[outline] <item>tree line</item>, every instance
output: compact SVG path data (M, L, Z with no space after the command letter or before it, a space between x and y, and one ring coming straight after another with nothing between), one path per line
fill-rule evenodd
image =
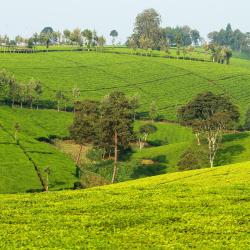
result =
M164 27L166 28L161 27L161 17L159 13L154 9L146 9L141 13L137 15L135 22L133 33L128 39L127 44L133 44L139 48L143 48L147 46L148 47L154 49L160 49L163 45L168 46L183 46L198 45L202 39L198 30L192 29L186 25L185 26L172 28L173 27Z
M25 104L29 104L31 109L35 103L38 109L38 107L39 103L42 92L42 86L40 81L38 80L32 79L27 83L21 83L17 81L14 77L4 70L0 71L0 95L5 101L6 102L10 101L12 106L12 107L16 104L20 104L21 109L22 108L24 103Z
M212 44L216 44L222 46L230 47L231 49L236 50L241 52L245 52L250 50L249 48L250 40L250 32L243 33L241 30L237 29L233 30L231 24L227 24L226 29L222 29L219 31L214 31L209 33L208 36L209 39Z
M0 44L8 45L12 45L14 46L19 44L23 44L30 48L34 48L38 45L45 45L48 49L51 44L71 45L75 45L80 47L85 46L89 49L92 47L103 47L106 43L106 39L103 35L99 36L95 30L86 29L82 30L79 28L72 30L66 29L62 32L58 31L54 31L52 27L44 27L41 32L37 32L33 34L30 38L25 38L20 35L16 36L14 40L11 40L7 35L1 36L0 34ZM112 43L114 47L116 41L117 36L118 38L118 31L113 30L109 33L112 38Z

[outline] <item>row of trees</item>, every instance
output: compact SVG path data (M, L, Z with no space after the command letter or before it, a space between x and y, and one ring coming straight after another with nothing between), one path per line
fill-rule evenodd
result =
M208 44L210 45L205 44L204 46L205 52L207 52L209 51L211 55L212 62L220 63L222 64L227 63L225 64L230 64L230 59L231 59L233 55L232 51L229 47L213 44Z
M167 46L181 46L198 45L201 40L200 34L198 30L192 30L189 26L177 27L173 28L169 27L163 28L161 26L161 16L156 10L152 9L146 9L141 13L137 15L135 23L134 30L133 34L128 38L127 44L133 44L139 48L143 48L148 47L154 49L160 49L164 43ZM147 44L145 47L145 43Z
M237 50L241 52L245 50L248 50L250 45L250 32L244 33L238 29L234 30L232 28L230 24L228 24L226 28L227 29L222 29L219 31L215 31L211 32L208 34L208 38L209 38L211 43L229 47L234 50Z
M39 33L35 33L29 38L25 38L19 35L15 37L15 40L11 40L7 35L3 36L0 36L0 44L13 45L24 44L31 48L39 44L43 44L48 48L52 44L64 44L81 46L85 45L89 48L94 47L98 47L96 46L102 47L106 44L106 40L104 36L98 36L95 30L93 31L89 29L82 30L78 28L73 30L65 29L62 33L59 31L54 31L52 27L46 27ZM110 35L112 38L112 44L114 45L118 36L118 32L115 30L110 31Z
M3 99L7 100L11 100L12 106L13 107L15 103L19 103L22 109L23 103L28 104L29 104L31 108L33 108L33 104L36 104L38 109L38 105L40 97L42 93L42 86L40 82L36 80L32 79L27 83L19 83L14 77L9 74L4 70L0 72L0 94Z

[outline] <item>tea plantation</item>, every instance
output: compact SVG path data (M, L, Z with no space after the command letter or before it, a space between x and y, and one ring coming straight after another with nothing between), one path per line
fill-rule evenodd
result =
M43 248L52 249L153 249L188 249L192 248L203 249L249 249L250 245L249 229L250 225L250 184L250 162L210 169L205 169L165 175L96 188L80 191L65 191L35 194L0 195L0 249L39 249Z
M76 86L80 88L81 92L81 99L86 98L99 99L108 94L114 90L121 90L131 96L139 95L141 104L140 111L147 115L151 102L156 101L159 112L163 118L170 120L176 119L176 111L180 105L184 104L198 93L210 90L216 93L223 93L229 96L240 108L243 117L249 105L250 77L249 72L250 62L246 60L234 59L231 65L222 65L209 62L198 62L186 60L136 56L137 55L94 52L55 52L28 54L0 54L0 68L4 68L15 75L18 80L23 81L28 81L32 78L41 80L44 90L42 98L44 102L48 104L55 101L55 91L60 90L72 101L72 90ZM72 102L67 103L72 106Z

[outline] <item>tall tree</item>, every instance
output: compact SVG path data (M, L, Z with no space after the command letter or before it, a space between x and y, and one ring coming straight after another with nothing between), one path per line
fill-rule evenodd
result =
M201 40L200 34L198 30L191 30L191 38L194 45L197 46L199 43L200 38Z
M98 41L97 39L98 45L101 49L103 52L104 45L106 44L106 40L104 36L100 36L99 38L98 36Z
M130 142L133 137L133 125L134 121L133 116L133 109L130 100L126 97L124 93L120 92L113 92L106 98L105 98L101 104L101 117L100 121L101 133L101 138L107 141L107 139L111 140L110 143L112 143L114 152L114 165L112 179L112 183L114 183L116 179L118 168L119 149L123 149L128 147Z
M116 38L118 37L118 32L116 30L112 30L110 33L110 35L112 38L112 44L114 48Z
M69 130L70 130L70 134L77 144L81 145L80 146L79 152L76 159L76 167L78 171L79 169L79 163L82 151L83 146L87 144L97 144L99 136L99 131L100 107L100 103L90 100L86 100L82 102L76 103L75 104L76 113L75 114L73 123Z
M82 37L81 30L78 28L74 29L70 34L70 40L74 43L79 44L77 45L81 46L83 42L82 40Z
M71 35L71 31L67 29L66 28L63 32L63 35L66 43L69 43Z
M85 43L88 49L89 51L92 44L93 36L93 35L92 31L88 29L85 29L82 33L82 35L85 39Z
M178 114L181 124L192 127L195 133L197 132L205 138L207 142L208 147L208 151L210 166L213 167L216 154L218 150L223 134L228 130L234 128L235 123L238 122L240 115L237 107L226 97L220 95L216 95L210 92L206 92L198 95L195 99L179 109Z
M143 35L146 39L147 39L151 40L153 44L153 48L158 48L159 46L159 42L161 35L161 30L160 26L161 22L161 17L158 12L154 9L146 9L141 13L137 15L135 23L134 32L134 36L138 42Z
M43 43L45 44L47 49L48 49L50 44L54 42L55 38L54 32L52 28L50 27L45 27L40 33L39 38L42 44Z

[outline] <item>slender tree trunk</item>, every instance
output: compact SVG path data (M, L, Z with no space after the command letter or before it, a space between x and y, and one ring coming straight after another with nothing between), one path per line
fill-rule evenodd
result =
M117 169L118 155L118 135L117 130L115 130L114 141L114 147L115 145L114 152L114 166L113 170L112 183L112 185L115 181L117 173Z
M199 133L195 133L195 134L197 141L197 145L200 146L201 145L200 141L200 137Z
M49 190L49 176L47 172L47 182L45 188L45 192L48 192Z
M76 163L75 163L77 167L79 164L81 155L83 147L83 145L80 145L79 153L78 154L76 159Z

